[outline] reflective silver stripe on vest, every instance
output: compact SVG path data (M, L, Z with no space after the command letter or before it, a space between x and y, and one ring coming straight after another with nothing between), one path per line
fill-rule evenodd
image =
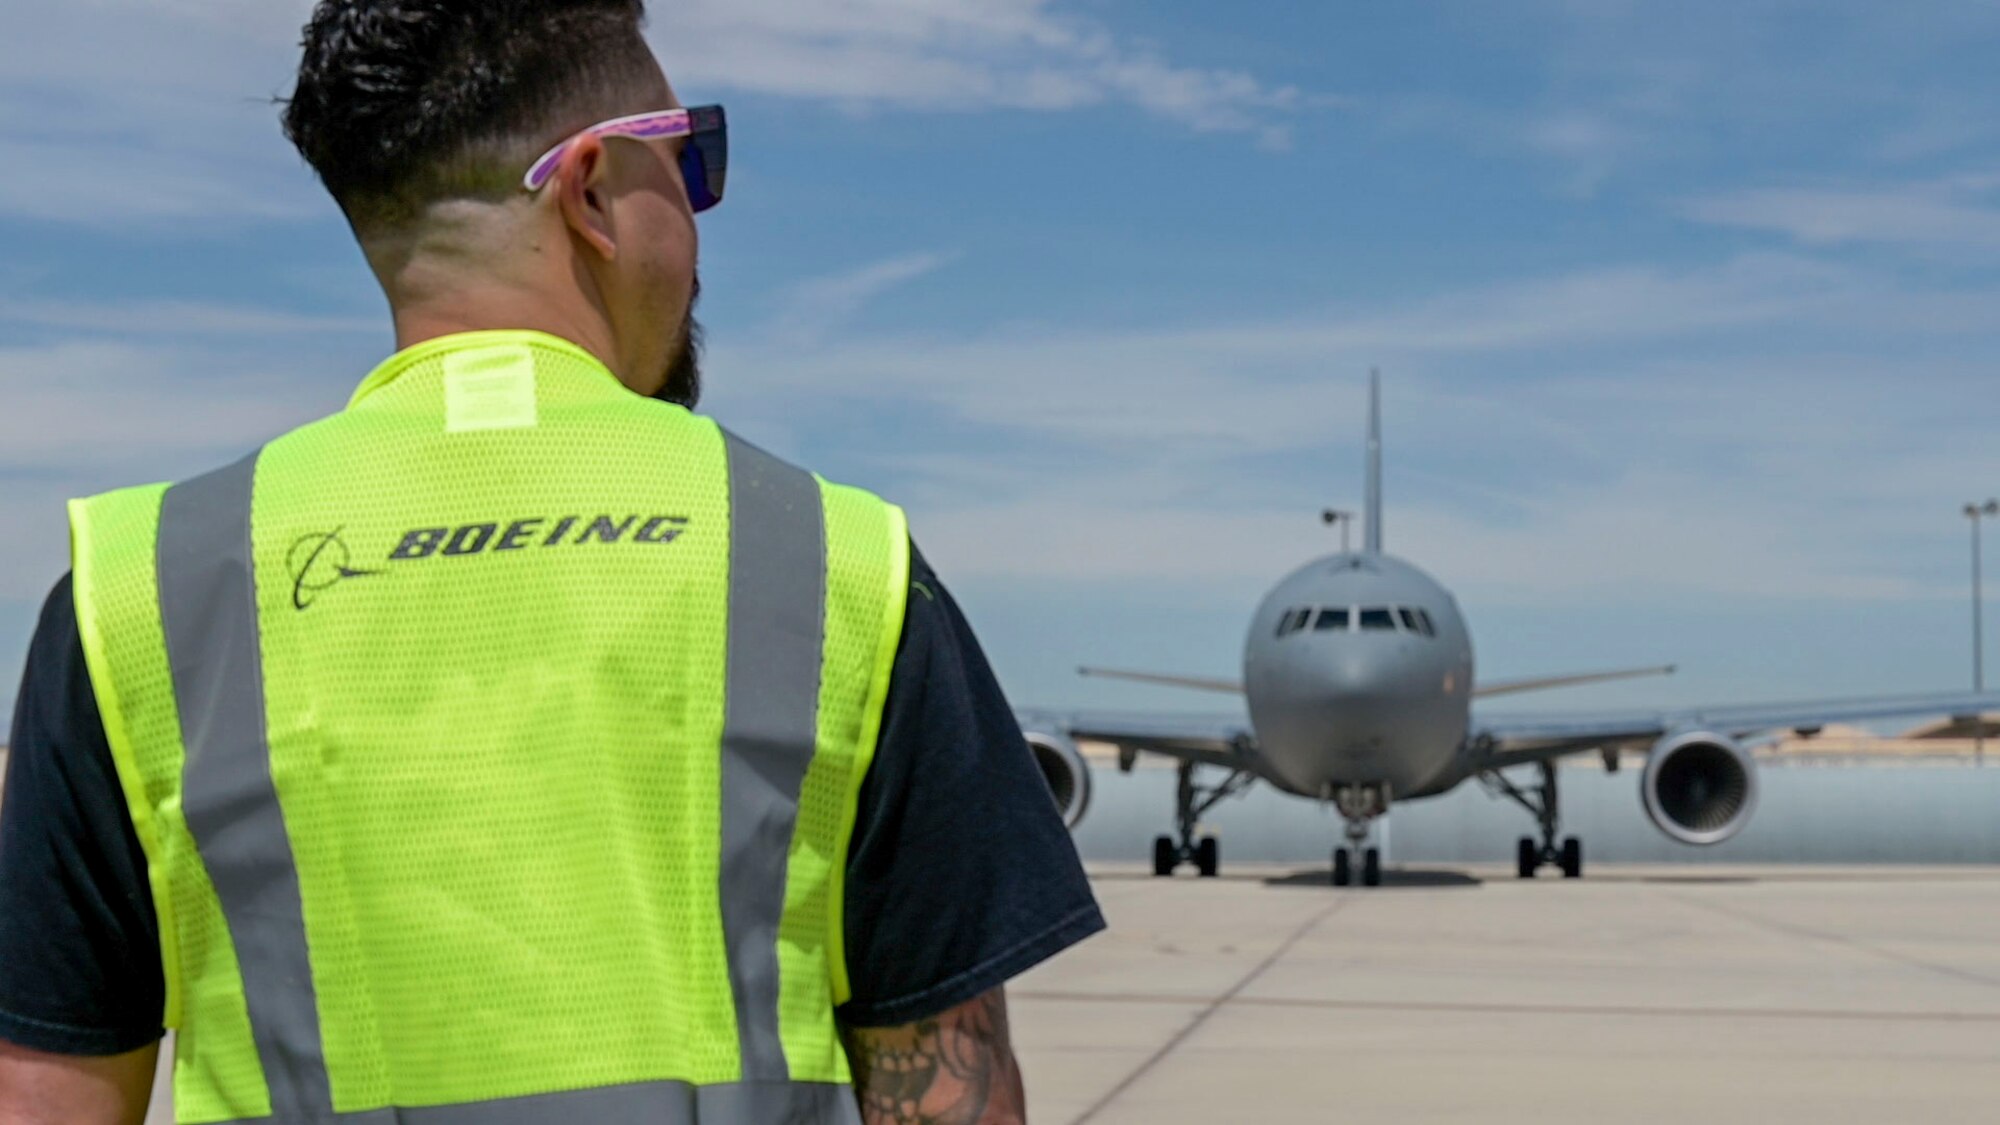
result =
M778 941L790 850L803 783L815 750L824 627L826 570L824 516L818 482L810 475L725 432L731 502L725 722L722 739L720 904L737 1020L743 1078L753 1083L789 1077L780 1034Z
M332 1113L297 873L273 779L267 737L250 520L256 453L235 464L170 488L162 496L156 563L162 623L185 750L182 802L185 820L216 891L238 962L252 1032L277 1120L316 1121Z
M653 1082L435 1107L380 1109L311 1119L310 1125L861 1125L858 1106L851 1086L782 1082L755 1082L699 1087L680 1082ZM258 1118L229 1122L222 1125L294 1125L291 1119Z

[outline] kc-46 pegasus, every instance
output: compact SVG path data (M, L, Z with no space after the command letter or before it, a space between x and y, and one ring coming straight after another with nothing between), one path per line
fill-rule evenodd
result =
M1645 751L1638 803L1660 832L1687 845L1713 845L1733 837L1748 823L1758 800L1757 768L1744 743L1768 732L1816 729L1828 723L1922 714L1977 714L2000 706L2000 694L1941 694L1778 704L1519 717L1481 713L1481 699L1671 672L1671 666L1480 683L1466 619L1451 592L1417 566L1383 551L1380 379L1370 385L1367 490L1363 547L1314 560L1285 577L1264 597L1249 626L1238 680L1086 668L1084 674L1239 696L1248 718L1211 719L1123 714L1026 712L1019 716L1031 746L1072 828L1088 809L1091 777L1077 743L1110 744L1126 773L1142 754L1166 756L1179 766L1174 833L1156 839L1152 867L1163 877L1187 862L1212 877L1220 862L1218 840L1197 835L1201 818L1213 805L1260 782L1335 807L1346 823L1346 840L1332 855L1332 882L1377 885L1381 879L1380 849L1368 845L1371 824L1397 802L1438 796L1474 778L1532 815L1538 833L1518 840L1517 872L1526 879L1548 864L1572 879L1583 874L1583 843L1561 835L1558 759L1595 752L1614 771L1627 751ZM1513 766L1535 771L1527 784L1506 772Z

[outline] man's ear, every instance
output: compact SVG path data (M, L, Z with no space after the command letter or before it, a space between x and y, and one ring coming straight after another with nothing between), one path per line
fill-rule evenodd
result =
M577 238L593 249L606 261L615 260L617 253L617 243L606 190L609 172L607 156L602 138L586 134L574 141L560 161L554 178L558 204L566 224Z

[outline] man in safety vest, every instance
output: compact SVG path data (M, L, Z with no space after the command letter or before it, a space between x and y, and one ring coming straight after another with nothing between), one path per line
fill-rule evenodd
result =
M696 214L721 200L727 165L722 109L681 106L641 36L642 0L322 0L312 17L286 131L344 211L391 303L399 351L360 383L348 408L196 479L111 493L72 504L72 569L45 606L17 706L0 842L0 1122L132 1123L145 1114L162 1027L178 1029L172 1081L177 1121L391 1125L1022 1121L1002 983L1103 926L1050 797L964 619L911 546L897 507L785 464L697 415Z

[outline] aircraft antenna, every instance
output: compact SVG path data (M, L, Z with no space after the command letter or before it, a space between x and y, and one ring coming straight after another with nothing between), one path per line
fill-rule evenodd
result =
M1364 547L1367 554L1377 555L1383 552L1382 436L1379 369L1371 369L1370 384L1367 483Z

